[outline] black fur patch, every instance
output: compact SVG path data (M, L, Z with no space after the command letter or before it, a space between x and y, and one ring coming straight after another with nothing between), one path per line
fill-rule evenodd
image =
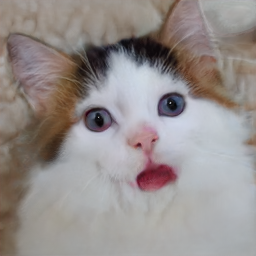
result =
M95 47L89 48L86 52L86 56L82 62L81 60L81 65L79 71L80 76L82 77L84 81L89 81L96 85L95 77L100 80L101 77L105 77L109 68L109 58L112 53L122 53L126 54L129 58L133 59L138 65L143 65L146 61L150 66L155 67L162 73L169 73L173 76L177 77L177 60L175 56L175 53L171 52L169 48L165 47L149 38L138 38L136 39L128 39L120 41L119 43L102 47ZM86 64L85 58L88 62Z

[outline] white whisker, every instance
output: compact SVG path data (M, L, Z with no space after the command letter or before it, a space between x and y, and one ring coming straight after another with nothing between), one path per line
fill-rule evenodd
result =
M92 182L93 180L100 176L100 173L98 173L90 179L89 180L81 191L82 192L84 192Z
M78 186L77 187L72 190L71 190L61 197L59 201L58 199L58 205L61 209L62 205L66 202L65 201L69 199L69 197L75 190ZM81 193L83 193L88 187L92 182L92 181L96 179L100 174L98 174L93 176L92 176L82 189L81 188Z
M191 36L191 34L188 34L186 35L179 40L179 41L174 44L170 50L170 53L172 53L172 52L178 45Z
M74 49L75 53L79 55L81 59L88 69L89 69L90 73L92 76L95 82L96 80L97 82L97 75L93 69L88 59L87 54L87 53L83 47L83 53L85 54L81 54L78 50ZM82 69L85 73L87 71L83 69Z
M240 165L247 167L250 169L251 169L251 165L248 163L248 159L241 159L241 155L237 154L231 154L220 152L213 151L209 149L198 147L193 148L197 150L197 151L202 152L213 155L217 156L221 158L229 159L239 164Z

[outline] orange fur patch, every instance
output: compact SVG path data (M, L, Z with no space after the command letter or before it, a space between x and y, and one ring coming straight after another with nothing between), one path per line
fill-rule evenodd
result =
M81 96L80 94L79 83L76 79L74 79L76 72L76 65L71 65L69 70L67 70L63 76L64 77L60 77L56 84L56 89L49 100L51 102L51 106L49 110L47 115L41 121L37 131L36 132L36 139L35 144L39 149L39 153L43 160L48 161L52 160L57 154L65 135L72 125L76 120L74 115L75 109L75 105L77 101Z
M192 94L196 97L200 97L212 100L227 108L235 108L239 106L229 98L229 93L223 85L222 79L220 74L214 64L215 63L207 63L208 60L200 58L196 58L189 60L181 60L180 69L186 79L189 83L190 89Z

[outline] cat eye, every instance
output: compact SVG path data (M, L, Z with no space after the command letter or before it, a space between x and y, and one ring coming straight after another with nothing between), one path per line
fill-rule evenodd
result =
M175 93L171 93L171 94L164 95L160 100L158 106L158 112L160 116L167 116L174 117L180 115L183 111L185 107L185 101L183 97L179 94Z
M94 109L92 109L88 111L85 115L85 124L88 129L95 132L101 132L106 130L110 127L112 123L112 119L110 114L109 114L107 110L98 108Z

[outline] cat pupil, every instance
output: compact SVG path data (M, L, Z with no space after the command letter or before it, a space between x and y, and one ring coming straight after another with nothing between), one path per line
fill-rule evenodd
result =
M170 97L167 101L167 105L170 110L173 111L177 109L177 104L175 100L171 98Z
M104 120L101 114L100 113L96 113L95 118L96 119L94 119L96 124L100 127L102 127L104 124Z

